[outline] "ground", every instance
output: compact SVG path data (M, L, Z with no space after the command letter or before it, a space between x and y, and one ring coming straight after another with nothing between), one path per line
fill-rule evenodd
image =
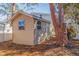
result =
M34 46L30 46L22 45L15 44L10 41L0 43L0 56L72 56L77 55L78 57L79 53L79 45L74 45L73 48L69 49L64 47L59 47L55 45L54 46L54 42L51 38L51 40L47 40L47 41L39 45Z

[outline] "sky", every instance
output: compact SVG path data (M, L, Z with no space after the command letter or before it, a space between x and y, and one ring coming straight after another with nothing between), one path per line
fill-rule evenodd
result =
M40 13L38 12L43 13L50 13L50 11L49 4L45 3L40 3L32 8L35 8L32 10L27 11L29 10L24 10L27 12L36 12ZM20 5L21 9L22 9L22 7L24 6Z
M49 4L47 3L40 3L37 5L32 7L35 9L31 10L27 10L27 6L25 10L22 8L25 7L21 4L18 4L20 9L24 10L24 11L29 13L33 12L40 13L45 13L49 14L50 12ZM0 16L0 21L4 21L5 18L6 20L6 16ZM1 7L0 6L0 8L1 8Z
M36 12L45 13L50 13L50 11L49 4L44 4L46 3L42 4L38 4L40 5L38 7L37 5Z

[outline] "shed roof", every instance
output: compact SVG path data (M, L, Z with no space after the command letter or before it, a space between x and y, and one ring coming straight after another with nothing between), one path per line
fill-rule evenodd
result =
M16 18L18 15L23 14L21 15L26 15L27 16L28 14L29 17L33 17L35 21L36 20L42 21L48 23L49 23L51 22L43 18L37 17L39 16L29 14L23 11L18 11L11 17L10 21L11 19L11 24L13 22L14 18Z

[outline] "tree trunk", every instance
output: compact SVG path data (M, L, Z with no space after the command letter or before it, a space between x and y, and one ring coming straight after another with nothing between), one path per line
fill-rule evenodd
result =
M58 19L56 18L55 11L55 7L53 3L48 4L50 5L50 8L52 20L55 30L56 36L56 45L62 46L67 44L68 40L67 41L67 37L64 33L65 31L65 27L63 26L64 24L64 19L60 16L62 16L62 9L61 4L58 4L59 12L59 16L58 14L59 18ZM59 23L58 21L59 19Z
M16 10L16 4L14 3L12 3L12 16L13 16Z

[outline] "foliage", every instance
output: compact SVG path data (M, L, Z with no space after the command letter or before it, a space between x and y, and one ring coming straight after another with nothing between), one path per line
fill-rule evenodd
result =
M76 36L77 33L76 32L75 28L72 26L71 25L68 31L72 34L70 34L72 38Z
M13 6L14 6L16 10L24 10L22 11L27 10L33 10L35 8L33 7L39 4L35 3L16 3L18 4L14 3L1 3L0 6L0 17L6 15L8 18L9 14L10 16L13 15L14 10L13 12ZM22 6L22 7L19 6L23 5Z
M71 28L75 27L77 29L73 31L70 33L72 33L72 37L76 36L78 34L77 30L78 31L77 27L78 29L79 21L79 4L77 3L73 4L75 3L65 3L67 4L63 4L64 11L65 21L67 20L71 20L71 23L73 27ZM68 23L68 25L69 25L69 24ZM77 33L76 34L76 32L77 32Z
M63 4L64 12L66 14L69 16L72 16L73 18L73 15L76 20L78 18L75 16L79 15L79 10L78 12L79 8L79 4L77 3L73 4L75 3L65 3L67 4Z

